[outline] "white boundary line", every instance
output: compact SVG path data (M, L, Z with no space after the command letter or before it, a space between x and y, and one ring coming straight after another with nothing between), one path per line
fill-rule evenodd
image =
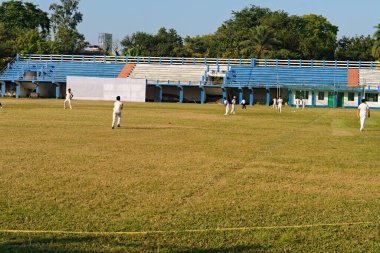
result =
M353 222L349 223L327 223L303 225L295 225L273 226L266 226L248 227L226 228L195 229L177 230L163 230L143 231L109 232L101 232L79 231L70 231L48 230L0 230L0 233L23 234L43 234L82 235L104 236L123 235L137 235L160 234L190 233L220 232L239 231L262 230L287 229L297 229L319 227L343 226L364 225L380 225L380 223L368 222Z

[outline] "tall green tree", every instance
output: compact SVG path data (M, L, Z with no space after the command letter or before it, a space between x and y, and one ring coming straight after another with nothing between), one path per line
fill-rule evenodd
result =
M375 25L376 30L374 34L374 43L372 49L372 55L376 60L380 60L380 25L379 23L376 27Z
M374 39L371 38L371 36L365 36L361 35L363 36L347 37L345 36L337 41L337 47L335 51L335 59L340 60L352 60L356 61L360 60L369 61L373 59L371 52L374 44Z
M79 6L80 0L60 0L60 4L55 3L50 5L49 9L53 12L51 18L55 41L58 45L59 50L61 53L72 54L81 52L88 44L85 40L85 36L77 31L77 26L83 19L83 15L79 11Z
M300 51L303 57L307 59L334 59L334 54L336 47L336 41L337 37L338 27L331 24L325 17L319 15L311 14L302 17L304 21L304 25L300 31L302 36L300 38Z
M131 35L126 36L121 42L123 49L124 54L138 53L143 55L156 56L173 56L177 57L185 55L185 52L183 44L183 39L177 34L176 30L172 29L166 30L166 28L160 28L158 32L154 35L143 32L137 32Z
M262 58L262 56L278 42L274 36L274 33L269 27L265 26L258 26L250 30L250 36L248 40L242 42L243 45L248 46L249 51L250 50L252 46L254 54L251 56L257 58Z
M1 68L18 53L45 53L49 52L50 45L48 37L50 26L50 21L48 17L48 13L44 12L35 5L31 3L19 1L15 1L6 1L1 3L0 8L0 68Z
M0 6L0 21L5 25L6 29L13 29L18 28L29 29L33 29L38 28L43 33L48 33L50 29L50 20L47 13L38 8L37 6L32 3L12 0L12 1L3 2Z

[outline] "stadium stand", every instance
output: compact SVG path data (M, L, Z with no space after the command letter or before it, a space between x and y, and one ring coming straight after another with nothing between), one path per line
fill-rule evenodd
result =
M251 104L260 101L269 104L272 98L281 94L291 106L294 100L301 97L306 98L309 106L332 106L337 107L356 106L362 96L371 97L372 106L380 106L378 98L380 79L380 62L367 62L299 60L259 59L180 58L165 57L91 56L57 55L34 55L22 56L18 55L0 74L1 96L5 95L5 90L10 89L13 96L19 97L20 89L23 88L23 94L29 94L35 82L38 87L42 82L46 85L52 84L56 89L56 97L63 92L59 90L66 87L67 76L144 79L149 90L149 101L163 101L163 98L172 96L170 101L198 101L202 103L207 100L207 95L214 96L214 101L219 96L226 99L233 95L238 96L240 101L243 97ZM24 90L29 88L29 93Z
M134 69L130 75L131 78L141 79L145 79L151 83L166 83L177 84L178 82L188 84L188 83L199 84L202 82L202 78L205 74L207 67L204 65L172 65L142 64L138 64Z

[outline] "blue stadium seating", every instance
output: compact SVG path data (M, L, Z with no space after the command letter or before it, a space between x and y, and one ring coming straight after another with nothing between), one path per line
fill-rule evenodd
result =
M226 86L260 86L267 85L271 86L279 84L284 85L340 85L347 86L347 69L323 68L303 68L271 67L262 67L240 66L232 66L226 77Z
M0 80L4 80L21 81L25 80L24 76L26 72L36 72L37 76L33 81L60 82L66 82L66 76L105 77L114 78L118 76L124 65L120 64L104 63L68 62L50 62L28 61L16 61L0 76Z

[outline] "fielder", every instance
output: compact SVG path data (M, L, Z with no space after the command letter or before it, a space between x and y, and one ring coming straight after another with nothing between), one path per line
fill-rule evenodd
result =
M66 94L65 100L64 103L64 109L66 109L66 102L68 102L69 106L70 110L71 108L72 110L71 101L73 97L73 93L72 93L70 88L69 88Z
M273 97L273 108L274 110L277 106L277 102L278 104L276 96L274 99Z
M228 100L229 99L225 99L224 104L226 108L225 110L225 114L223 115L228 115L229 114L230 104Z
M114 129L116 121L116 117L117 119L117 127L120 127L121 117L121 112L123 108L123 104L120 100L120 96L117 96L116 99L115 103L114 101L113 116L112 129Z
M365 99L362 99L362 103L358 106L357 114L357 118L360 118L360 132L364 131L364 127L367 116L367 114L369 119L370 117L370 110L368 104L367 104Z
M242 108L242 110L246 109L246 100L243 98L241 102Z
M231 105L231 110L230 114L235 114L236 110L236 105L237 101L236 100L236 96L234 96L231 102L232 107Z
M277 104L278 110L281 114L282 113L282 109L283 99L280 97L282 96L280 96L277 101Z

